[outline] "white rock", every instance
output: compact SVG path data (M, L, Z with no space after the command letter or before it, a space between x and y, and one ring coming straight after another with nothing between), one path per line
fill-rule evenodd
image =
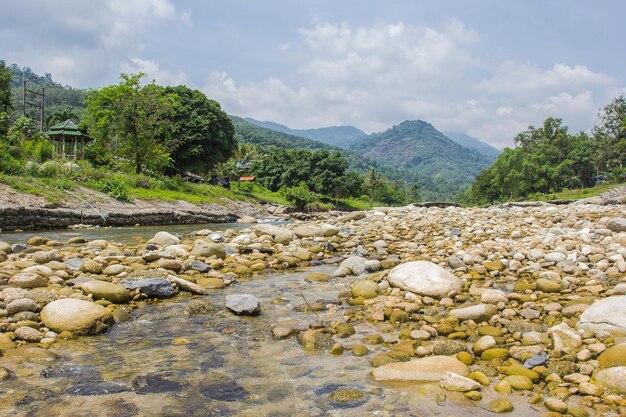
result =
M440 386L445 389L451 391L461 392L465 392L474 390L478 390L482 387L478 382L450 371L451 372L447 372L440 382Z
M459 292L462 287L462 283L460 279L441 267L428 261L415 261L399 265L392 269L389 274L387 280L393 286L422 295L434 297L444 297L454 291Z
M611 296L595 302L581 314L578 324L579 329L587 330L594 332L601 330L609 332L618 335L626 335L626 296Z

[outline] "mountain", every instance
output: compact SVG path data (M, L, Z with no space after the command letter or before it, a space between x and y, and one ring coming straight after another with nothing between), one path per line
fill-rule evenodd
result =
M488 144L483 142L478 139L461 132L445 131L444 134L449 138L455 142L467 148L473 149L482 154L490 157L494 159L498 157L502 152L502 151Z
M474 150L464 147L453 141L425 121L418 120L403 122L381 133L374 134L352 145L349 149L365 158L375 161L383 167L396 168L404 181L418 181L422 187L422 193L426 198L434 200L449 199L453 198L457 193L466 191L477 175L493 163L493 158L484 155Z
M342 148L347 148L355 142L368 136L366 133L353 126L334 126L322 128L310 129L292 129L284 125L268 121L259 121L252 118L244 118L248 122L258 126L296 136L318 141Z

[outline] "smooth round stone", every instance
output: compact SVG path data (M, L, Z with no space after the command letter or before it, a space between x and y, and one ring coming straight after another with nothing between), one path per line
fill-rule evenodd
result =
M595 302L582 313L579 319L578 326L581 329L588 330L593 332L600 331L607 331L619 335L626 335L626 296L611 296Z
M446 296L451 292L461 290L462 284L461 280L448 271L433 263L426 261L414 261L398 265L390 271L387 280L393 286L422 295L440 298Z
M260 314L261 310L261 305L259 300L255 297L251 295L247 294L235 294L226 296L225 301L225 306L230 310L236 314L241 315L256 315Z
M42 340L44 336L36 329L31 327L23 326L15 330L15 335L17 339L23 340L27 342L36 343Z
M481 388L481 384L478 382L466 377L456 374L453 372L447 372L441 380L440 382L440 386L445 389L450 391L463 392L478 390Z
M128 301L130 295L128 290L121 285L103 281L95 280L91 280L82 284L81 289L85 295L92 294L95 299L101 299L109 301L113 303L124 303Z
M114 264L116 265L110 265L105 268L102 272L104 275L113 276L119 275L120 273L125 272L126 268L124 265L118 264Z
M526 376L522 375L511 375L504 378L510 384L513 389L520 390L532 390L533 386L531 379Z
M598 360L600 367L607 368L617 366L626 366L626 343L623 343L612 346L604 351L599 355Z
M112 318L109 310L99 305L92 302L70 298L65 298L54 301L46 305L42 310L40 314L41 319L46 327L58 333L66 331L78 334L95 334L105 331L112 322Z
M37 303L33 300L29 298L21 298L12 301L6 305L6 309L9 315L13 315L24 311L35 312L39 311L39 307Z
M501 398L492 401L487 404L486 407L489 411L496 413L504 413L513 411L514 407L510 400L505 398Z
M34 273L18 273L9 279L9 285L13 287L22 288L32 288L47 287L47 280L43 277L38 274Z
M557 412L563 414L567 411L567 405L562 401L557 398L551 397L549 397L545 399L545 405L549 410Z
M101 264L93 260L89 259L85 259L80 266L80 271L85 272L83 273L99 274L101 273L103 268Z
M469 375L469 370L467 366L455 358L444 356L432 356L423 358L415 359L405 362L388 363L377 368L372 371L372 378L377 381L439 381L446 373L450 371L463 376Z
M493 349L488 349L482 352L481 355L481 359L484 360L499 359L504 360L508 359L510 355L508 349L504 348L491 348Z
M313 273L306 276L305 281L310 282L326 282L330 280L331 276L327 274L321 273Z
M353 284L351 288L352 297L357 298L361 297L366 299L370 299L378 296L378 284L373 281L367 280L361 280Z

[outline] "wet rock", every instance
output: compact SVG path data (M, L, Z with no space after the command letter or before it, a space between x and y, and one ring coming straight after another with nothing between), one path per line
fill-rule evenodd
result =
M137 289L142 293L151 298L161 298L161 299L173 297L176 293L174 286L168 281L162 278L145 278L147 279L133 280L124 280L120 281L120 285L129 290L133 291Z
M361 297L367 299L374 298L378 296L378 284L372 281L368 280L361 280L354 283L351 288L352 297L355 298Z
M68 298L54 301L44 307L40 314L41 319L45 326L54 331L59 332L67 331L79 334L94 334L104 332L112 322L112 317L107 309L99 305L92 302Z
M248 392L240 385L234 381L228 381L222 382L201 383L199 390L202 396L209 399L228 402L241 401L248 397Z
M367 394L362 390L357 388L347 387L342 387L337 389L330 394L331 405L337 408L352 408L357 407L366 403L367 401Z
M127 289L121 285L103 281L95 280L91 280L83 283L80 287L85 295L92 294L94 299L98 300L103 299L115 303L124 303L128 301L130 295Z
M452 340L447 340L436 343L432 351L434 355L443 356L448 356L456 354L460 352L467 351L467 346L463 343L458 341Z
M546 364L547 363L547 359L543 356L538 355L536 356L532 356L532 357L525 360L523 366L526 368L531 369L537 366L542 366Z
M138 394L155 393L159 393L177 391L181 389L182 385L178 382L172 380L166 379L159 375L150 375L138 376L132 379L131 384L134 390Z
M513 411L514 407L510 400L503 398L499 398L488 403L485 407L486 409L495 413L504 413Z
M580 315L578 326L581 329L588 330L594 332L601 331L605 331L619 335L626 335L626 296L611 296L595 302Z
M469 376L469 370L467 366L455 358L444 356L432 356L423 358L415 359L405 362L388 363L377 368L372 371L372 378L377 381L439 381L448 372L453 372L462 376Z
M41 378L60 378L73 377L83 375L91 375L95 381L98 377L98 374L95 368L90 366L74 365L63 365L59 366L50 366L44 369L40 373Z
M129 388L111 381L107 381L87 379L88 380L81 381L74 384L66 391L68 395L83 396L93 396L114 394L129 391Z
M36 329L27 326L23 326L15 330L15 335L17 339L27 341L25 342L37 343L41 341L44 336Z
M235 294L226 296L225 301L225 306L230 310L236 314L241 315L257 315L261 313L261 308L260 301L255 297L251 295L247 294Z
M167 280L175 284L182 290L190 292L193 294L205 295L208 294L204 288L197 284L174 275L168 275Z
M59 359L59 355L55 353L48 350L44 349L31 345L21 345L14 349L8 350L4 353L4 358L10 359L13 358L35 363L43 363L52 362Z
M567 410L567 405L562 401L557 398L553 397L549 397L545 399L545 405L549 410L554 411L561 414L565 414Z
M331 335L321 330L307 330L300 333L298 337L299 341L304 349L311 350L327 350L333 347L335 342Z
M437 265L426 261L415 261L399 265L392 269L389 273L387 280L393 286L422 295L434 297L445 297L451 292L456 291L460 291L462 285L461 280L449 272Z
M608 348L599 355L598 360L601 367L606 368L617 366L626 366L626 343L621 343Z
M555 293L560 292L562 288L560 283L556 282L552 280L543 278L539 278L536 282L536 286L537 290L548 293Z
M478 390L481 388L481 384L478 382L463 376L457 374L453 372L447 372L441 380L440 382L440 386L445 389L451 391L462 392L466 392L474 390Z

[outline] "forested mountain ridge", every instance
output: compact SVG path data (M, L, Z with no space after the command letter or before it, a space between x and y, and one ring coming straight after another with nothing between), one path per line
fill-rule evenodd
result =
M401 172L405 181L418 181L422 187L422 194L428 199L450 199L458 193L466 191L477 175L492 163L493 159L456 143L437 130L429 123L419 120L402 122L384 132L375 134L351 146L350 150L368 159L375 161L384 167L392 167Z
M369 136L366 133L355 127L351 126L333 126L321 128L309 129L293 129L281 124L269 121L261 121L247 117L244 119L248 122L258 126L285 133L318 141L342 148L347 148L354 143Z
M494 159L498 157L502 152L502 151L478 139L467 134L462 132L448 131L442 132L449 138L455 142L467 148L473 149L482 154L493 158Z

